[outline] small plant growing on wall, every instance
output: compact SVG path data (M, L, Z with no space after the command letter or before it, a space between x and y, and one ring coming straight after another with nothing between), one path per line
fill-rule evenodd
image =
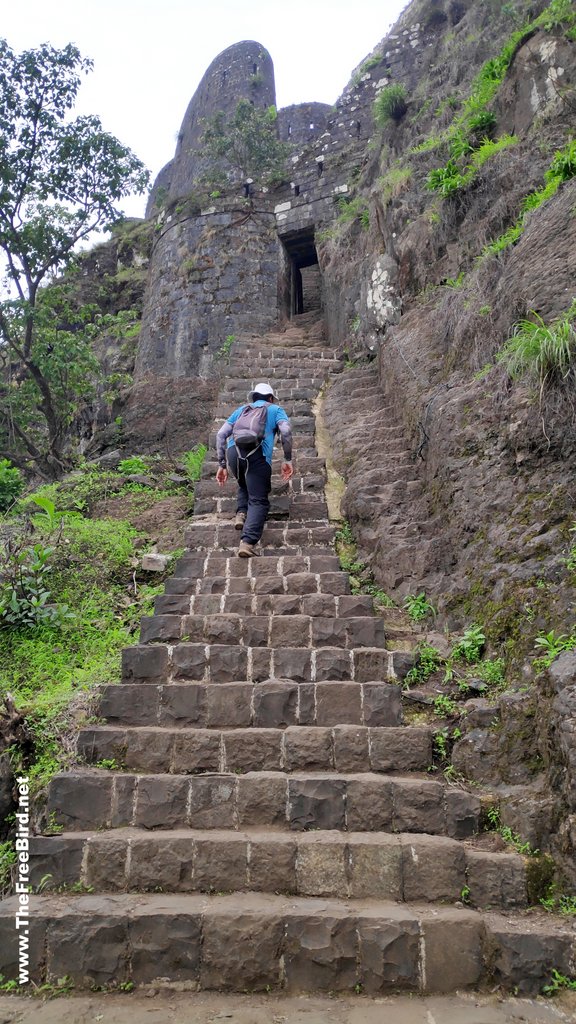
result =
M378 127L383 128L391 121L399 123L407 111L406 91L404 86L400 83L394 83L382 89L375 101L373 105L374 117Z

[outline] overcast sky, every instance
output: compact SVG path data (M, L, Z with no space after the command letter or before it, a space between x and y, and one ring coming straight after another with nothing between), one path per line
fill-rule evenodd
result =
M154 176L174 155L176 139L186 107L210 62L225 48L244 39L253 39L264 45L274 61L278 107L311 100L333 104L345 87L352 71L383 37L406 5L406 0L293 0L279 4L269 0L102 0L29 0L25 3L4 3L0 26L0 33L14 50L30 49L45 41L59 47L71 41L96 64L81 86L76 112L98 114L107 130L133 149ZM143 217L145 199L135 198L124 203L125 214Z

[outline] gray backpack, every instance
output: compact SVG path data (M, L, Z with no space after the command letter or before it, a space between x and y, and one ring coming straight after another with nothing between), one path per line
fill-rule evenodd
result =
M247 405L243 408L238 418L233 425L232 437L240 457L246 458L255 451L261 444L265 435L267 418L269 406L267 404L261 406Z

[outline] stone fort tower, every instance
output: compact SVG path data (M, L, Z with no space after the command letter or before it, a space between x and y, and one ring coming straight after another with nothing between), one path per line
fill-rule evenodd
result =
M315 240L318 231L328 226L340 212L338 204L349 192L350 180L365 157L367 143L374 131L372 104L379 90L388 83L392 66L395 78L408 81L418 74L415 27L384 53L375 53L370 60L370 70L357 72L335 106L313 102L280 109L276 124L278 137L291 148L285 182L269 191L241 181L210 198L199 189L199 178L208 167L202 151L203 121L220 111L231 115L241 97L264 109L275 103L274 67L269 53L257 41L243 41L224 50L210 65L186 111L173 160L161 170L151 192L146 216L155 219L155 239L136 366L136 381L154 377L189 378L208 376L215 354L230 335L264 333L280 320L327 303L327 287L319 267Z

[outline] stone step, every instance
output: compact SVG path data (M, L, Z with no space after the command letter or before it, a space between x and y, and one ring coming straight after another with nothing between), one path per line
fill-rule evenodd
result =
M228 895L166 893L97 895L51 894L30 897L30 977L35 984L58 984L58 978L69 977L76 989L113 988L128 984L183 986L204 990L322 992L387 996L394 992L429 994L486 986L502 987L524 995L537 995L555 970L569 977L572 971L573 929L541 912L532 912L515 920L501 914L433 904L406 904L369 900L316 899L251 892ZM0 904L0 970L6 980L18 980L18 933L13 925L19 897L12 896Z
M166 595L182 594L229 595L247 594L266 595L287 595L302 596L320 594L336 596L348 596L350 587L348 575L342 572L313 573L307 572L286 574L276 573L260 573L256 571L256 565L265 564L259 559L236 559L241 566L247 561L254 568L251 575L236 576L231 573L227 576L174 576L166 581L165 590ZM265 560L275 562L273 558Z
M280 494L286 493L297 494L319 493L323 495L325 483L325 476L324 472L302 474L298 471L288 484L281 484L280 477L275 480L273 475L273 491ZM203 498L210 496L223 496L235 494L235 482L231 479L222 487L217 483L215 476L201 481L195 486L196 494Z
M214 614L165 614L141 617L140 644L186 641L192 643L236 645L253 648L313 648L317 650L327 647L348 649L385 647L384 621L373 616L363 616L339 618L298 614L285 615L281 614L245 615L218 611Z
M347 723L372 727L401 726L401 687L393 683L359 683L328 680L315 683L294 683L287 680L268 679L254 684L245 682L213 684L195 683L147 683L109 684L100 686L99 715L113 724L140 726L163 726L211 728L259 728L289 726L333 726Z
M248 593L240 594L166 594L155 597L155 615L213 615L220 613L247 616L280 615L315 616L334 618L372 616L374 611L372 598L366 595L356 595L337 597L330 594L269 594L261 595ZM396 617L382 617L384 622L390 621L392 629L408 628L404 620L406 614L392 608L402 617L397 626Z
M336 529L328 524L311 525L287 521L280 523L269 522L265 525L261 543L262 547L289 547L308 548L317 545L324 547L334 544ZM187 547L194 550L211 549L225 550L238 547L239 535L232 523L218 520L209 522L196 521L184 531L184 542Z
M83 727L77 741L77 754L87 764L113 760L122 770L179 774L220 773L245 773L257 771L281 771L287 773L306 771L362 772L366 771L390 773L425 772L432 765L432 729L427 727L369 728L357 725L341 725L332 727L304 726L268 727L225 730L196 728L144 727L108 725Z
M284 520L288 519L293 523L309 525L319 525L328 523L328 511L325 502L317 501L300 505L294 505L294 499L287 495L272 495L270 497L270 509L268 517L269 522L275 519ZM194 498L194 512L199 515L216 515L224 523L233 523L237 507L237 496L222 497L222 495L213 495L207 498ZM307 498L306 494L298 497ZM310 495L314 500L316 495Z
M240 775L227 773L197 775L167 774L139 774L86 768L58 774L51 778L47 791L46 813L54 823L72 831L130 826L149 829L191 828L196 829L239 829L256 826L294 831L332 830L360 832L414 832L460 839L472 836L479 828L480 796L427 777L414 774L409 776L362 773L257 771Z
M187 552L175 562L175 576L196 579L207 576L259 578L265 576L273 576L280 575L288 578L295 575L301 576L305 574L337 576L348 580L347 575L340 570L338 557L331 551L329 555L293 556L283 556L272 553L263 558L239 559L235 556L220 552L211 552L205 553ZM348 589L338 591L347 593Z
M381 682L394 678L392 653L382 648L357 648L325 647L314 649L307 647L278 648L180 642L174 645L159 644L137 645L125 648L122 653L122 681L163 683L174 682L202 682L219 684L238 681L259 682L272 678L287 679L300 683L317 682L328 680L367 682Z
M125 828L95 833L64 832L58 836L35 836L30 839L30 883L35 889L43 878L46 892L62 886L86 887L98 892L146 891L181 892L263 892L347 899L370 898L410 903L459 902L466 887L470 907L513 909L527 906L525 861L515 853L488 853L463 842L445 837L414 834L316 832L293 833L217 830L209 832L175 829L150 834L137 829Z

